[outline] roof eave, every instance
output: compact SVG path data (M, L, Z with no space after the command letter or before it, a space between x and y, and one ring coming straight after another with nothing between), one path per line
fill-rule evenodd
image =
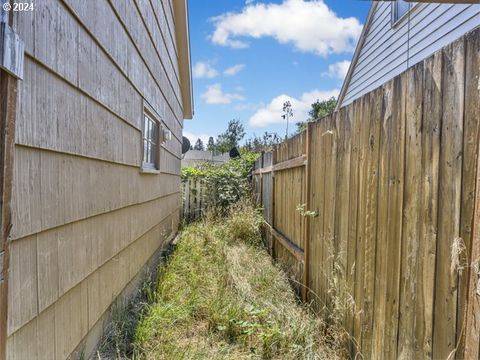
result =
M190 41L189 34L188 7L187 0L176 0L172 2L174 12L176 40L178 51L178 58L180 77L180 81L182 101L183 115L184 119L192 119L194 111L192 78L191 69Z
M335 111L339 110L342 106L342 105L346 90L347 90L350 82L353 71L360 55L361 49L364 43L368 29L372 21L375 10L377 6L377 2L373 1L370 9L368 14L366 22L363 28L358 42L351 62L347 73L342 86L340 93L338 97L336 106Z

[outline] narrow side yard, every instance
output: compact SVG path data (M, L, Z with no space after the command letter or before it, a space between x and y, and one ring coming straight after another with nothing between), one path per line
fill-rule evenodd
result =
M131 357L146 359L333 359L340 357L333 347L334 341L327 342L322 321L306 308L299 304L285 274L274 264L262 244L259 230L262 220L261 214L246 202L233 206L228 216L220 219L210 215L184 229L178 240L176 250L162 270L154 292L147 296L152 303L144 306L139 320L132 332ZM122 357L119 346L111 346L110 352L101 358Z

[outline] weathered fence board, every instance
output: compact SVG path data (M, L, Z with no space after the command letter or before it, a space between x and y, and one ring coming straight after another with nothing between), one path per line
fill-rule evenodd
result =
M477 155L477 146L480 133L480 104L479 100L480 84L480 35L479 36L467 38L465 44L465 97L463 128L463 162L462 185L462 199L463 205L461 209L460 220L460 237L463 241L466 251L461 254L460 263L463 265L472 263L468 256L472 253L472 217L474 212L475 202L476 173ZM461 329L460 334L457 330L457 342L460 348L464 348L465 333L464 329L465 325L468 273L466 269L459 273L458 308L457 316L458 322L457 329Z
M365 359L414 359L479 358L480 298L478 294L480 243L479 148L480 129L479 114L479 74L480 30L477 29L332 115L309 124L306 131L264 153L254 172L262 180L254 182L264 208L274 258L284 265L297 282L304 281L303 298L314 303L319 312L332 322L334 317L350 335L349 351L353 358L360 352ZM339 302L352 302L351 311L344 311L338 321Z
M382 358L384 347L384 322L386 314L386 300L387 272L389 270L387 246L388 213L389 185L391 173L390 166L391 162L392 150L391 144L392 138L392 100L393 82L391 81L384 85L382 111L380 142L379 180L378 187L378 206L377 235L375 278L375 285L374 312L373 316L374 318L372 338L373 338L371 358Z
M463 298L469 300L466 306L465 341L464 359L474 359L480 357L480 190L480 146L479 142L480 134L479 126L480 112L480 90L478 86L480 78L480 37L478 32L466 36L466 62L465 67L466 71L465 100L465 133L464 146L468 146L468 150L464 150L465 157L464 163L469 171L464 173L463 178L465 182L472 178L470 171L476 172L476 186L475 181L467 185L472 192L467 193L468 201L472 203L474 212L470 242L466 242L468 258L466 263L470 266L466 272L468 276L468 282L467 295ZM468 234L469 216L465 211L461 223L465 225ZM476 148L477 160L474 153Z
M198 219L202 214L202 213L207 207L209 203L209 199L213 196L207 195L206 190L206 186L201 178L190 178L188 179L182 180L182 193L183 199L182 203L183 207L182 209L183 217L186 221L192 221Z
M357 225L358 195L359 153L360 122L354 120L360 115L361 101L355 101L347 110L352 124L351 145L350 182L349 205L348 214L349 220L348 227L347 250L346 286L353 299L355 295L354 290L354 286L356 262L356 247ZM345 326L346 330L350 333L353 340L355 314L357 310L355 305L352 312L347 312L347 317ZM352 354L354 351L354 340L349 344Z
M405 358L415 358L415 332L409 330L415 328L415 305L417 298L417 272L419 261L420 231L421 221L420 198L422 182L421 170L422 142L421 130L422 124L423 68L423 62L407 70L406 77L407 86L406 103L405 187L409 191L404 194L404 215L402 221L401 279L400 300L400 311L401 315L399 321L398 357Z
M452 259L452 249L454 242L458 241L460 233L460 219L462 172L463 111L464 107L464 47L463 38L443 49L442 89L443 93L443 114L441 136L440 167L438 231L435 289L434 318L433 341L433 357L443 359L447 358L456 345L458 275L456 271L451 271L450 266Z

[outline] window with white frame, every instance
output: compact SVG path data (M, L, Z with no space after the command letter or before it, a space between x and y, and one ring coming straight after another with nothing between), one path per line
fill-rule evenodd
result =
M143 141L143 160L142 167L147 170L159 170L159 151L160 147L159 140L160 128L160 124L150 112L144 111L144 118Z
M404 15L408 13L412 6L412 3L404 0L396 0L392 2L392 24L394 24L401 19Z

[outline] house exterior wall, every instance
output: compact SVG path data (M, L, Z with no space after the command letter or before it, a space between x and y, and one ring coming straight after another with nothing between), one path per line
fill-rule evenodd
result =
M134 1L120 0L112 1L42 0L35 3L35 11L15 14L13 27L25 42L25 58L24 79L18 83L18 93L15 142L9 287L8 292L7 359L65 359L73 352L105 313L112 302L138 273L156 251L175 234L178 226L180 201L180 166L183 114L174 12L171 0ZM144 103L148 103L172 134L172 138L160 150L160 174L145 174L140 171L142 159L142 132Z
M414 5L409 14L405 16L392 26L391 15L392 3L387 1L377 3L368 31L352 73L342 101L341 106L347 105L363 95L376 88L453 41L476 27L480 25L480 4L427 4L423 3Z

